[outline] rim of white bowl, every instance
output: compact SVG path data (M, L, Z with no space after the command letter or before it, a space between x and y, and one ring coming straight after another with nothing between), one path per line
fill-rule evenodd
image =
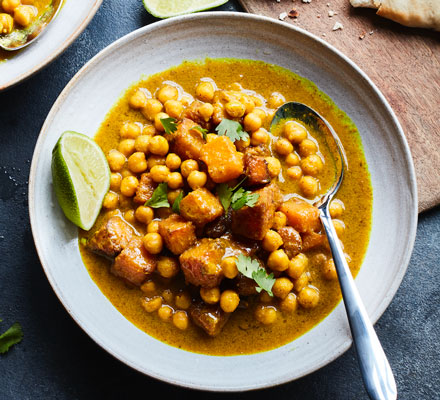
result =
M89 337L105 350L120 361L136 370L153 378L186 388L199 390L229 392L248 391L271 387L292 381L303 377L318 370L336 359L348 350L352 343L351 337L345 341L323 360L294 377L285 376L255 385L251 386L244 384L239 387L208 386L198 383L184 381L168 376L162 375L151 369L147 370L142 366L129 360L115 348L111 348L105 344L98 334L90 329L75 312L64 298L62 293L46 265L42 247L36 233L35 223L34 184L38 161L43 141L48 127L58 110L60 103L68 96L70 91L86 71L102 58L106 57L108 53L137 37L148 33L153 30L187 20L197 21L205 18L218 19L227 18L258 21L282 26L305 36L317 42L339 57L358 73L363 80L371 87L389 114L396 128L404 153L405 161L408 166L409 182L413 201L412 208L412 216L409 233L407 231L408 243L402 264L387 294L379 305L370 316L372 323L376 323L391 302L401 283L408 267L415 240L418 217L418 205L417 188L415 171L410 149L402 128L394 112L382 93L367 75L350 59L334 47L320 38L301 28L295 27L269 17L238 12L228 12L212 11L180 16L156 22L136 30L117 40L99 52L78 71L63 90L52 107L42 127L33 155L29 180L29 213L32 232L38 256L48 280L58 298L72 318Z
M88 25L94 16L101 5L103 0L95 0L95 2L87 16L81 23L75 31L66 39L62 45L53 52L43 61L37 65L20 75L13 78L7 82L0 86L0 92L9 89L18 84L28 79L38 72L42 69L46 67L50 64L73 43L76 39L84 30ZM43 34L50 34L50 32L43 32Z

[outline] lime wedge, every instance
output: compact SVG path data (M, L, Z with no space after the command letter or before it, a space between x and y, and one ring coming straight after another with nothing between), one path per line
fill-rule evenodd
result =
M98 144L88 137L79 133L68 131L63 133L54 148L52 154L52 170L53 186L59 203L66 217L76 225L85 230L89 230L93 225L100 211L105 194L108 192L110 184L110 170L105 156Z
M172 0L143 0L144 6L149 13L158 18L166 18L205 10L225 4L229 0L178 0L180 1Z

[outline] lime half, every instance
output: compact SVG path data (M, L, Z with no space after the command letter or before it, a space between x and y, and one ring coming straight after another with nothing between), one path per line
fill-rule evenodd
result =
M142 0L147 11L154 16L160 18L166 18L205 10L225 4L229 0L178 0L180 1L172 0Z
M66 217L76 225L85 230L89 230L93 225L100 211L104 197L109 190L110 182L110 170L105 156L98 144L88 137L79 133L67 131L59 139L52 152L52 170L53 186L59 203Z

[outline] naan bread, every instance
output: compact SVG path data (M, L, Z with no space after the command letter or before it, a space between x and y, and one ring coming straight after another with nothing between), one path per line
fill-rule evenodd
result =
M440 0L349 0L353 7L366 7L378 9L377 14L383 17L388 18L403 25L415 27L431 28L440 31Z

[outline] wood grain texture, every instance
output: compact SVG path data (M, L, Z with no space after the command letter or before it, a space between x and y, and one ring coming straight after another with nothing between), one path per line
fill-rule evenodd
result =
M421 29L408 28L378 16L370 9L354 9L347 0L313 0L309 3L304 3L300 0L282 0L278 3L274 0L239 0L245 10L252 13L278 18L280 14L295 9L299 14L296 19L286 18L285 22L302 28L327 41L349 57L364 70L382 92L395 112L402 126L410 146L416 170L419 200L419 213L440 204L440 119L438 115L440 110L440 33ZM343 30L332 31L335 21L343 24ZM329 11L335 11L336 15L329 17Z

